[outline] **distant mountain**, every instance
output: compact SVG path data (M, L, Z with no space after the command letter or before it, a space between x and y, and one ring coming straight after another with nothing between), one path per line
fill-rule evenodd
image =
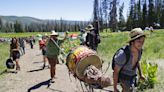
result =
M46 23L49 21L50 22L58 22L61 20L44 20L36 18L24 16L23 17L13 16L0 16L0 18L4 23L8 22L11 23L15 23L17 21L21 22L23 24L28 24L26 25L33 23L45 24ZM69 22L69 24L74 24L80 22L82 21L70 21L64 20L62 21ZM85 21L86 23L88 22L86 21Z
M45 23L45 21L43 20L31 17L25 17L11 16L0 16L0 19L4 22L14 23L14 22L18 21L24 24L37 23Z

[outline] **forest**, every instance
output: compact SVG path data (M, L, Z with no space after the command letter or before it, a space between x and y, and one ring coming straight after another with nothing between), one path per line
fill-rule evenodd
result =
M51 30L55 30L59 32L68 31L76 32L83 28L84 28L89 24L93 24L99 31L103 31L105 28L107 32L109 28L112 32L123 31L129 31L133 28L138 27L142 27L140 28L145 29L147 27L151 27L151 26L156 29L163 28L164 28L164 4L164 0L116 0L93 0L93 15L90 20L86 21L70 21L64 20L63 21L62 16L60 20L42 20L42 22L31 22L27 24L23 23L25 21L19 21L19 18L11 22L10 19L6 20L2 17L0 15L0 32L5 33L14 32L18 33L25 32L50 32ZM128 7L128 11L125 11L125 6ZM126 15L123 14L125 13Z

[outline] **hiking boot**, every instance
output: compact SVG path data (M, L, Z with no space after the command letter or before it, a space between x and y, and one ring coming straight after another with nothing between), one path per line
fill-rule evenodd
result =
M46 66L44 63L42 68L43 70Z
M50 83L54 83L55 82L54 78L51 78L50 81Z

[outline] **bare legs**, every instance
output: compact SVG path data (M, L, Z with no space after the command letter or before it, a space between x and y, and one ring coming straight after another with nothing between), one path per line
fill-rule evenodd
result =
M50 66L50 74L52 81L55 77L56 71L56 64L58 60L57 61L57 57L53 58L48 58L48 59Z
M16 64L16 70L20 70L20 67L18 59L15 60Z

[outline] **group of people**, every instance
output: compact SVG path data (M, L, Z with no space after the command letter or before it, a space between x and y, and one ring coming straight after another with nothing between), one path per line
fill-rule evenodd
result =
M26 53L25 50L25 42L29 43L29 44L31 48L32 49L33 49L34 39L32 36L29 38L18 38L14 37L11 39L10 48L10 60L11 58L14 62L15 60L16 66L16 70L19 71L20 69L19 61L20 57L24 55Z
M145 78L142 73L141 71L141 67L139 62L141 58L142 54L143 47L146 35L145 34L141 28L135 28L130 31L130 39L127 43L129 44L119 49L118 49L113 57L114 65L115 65L113 68L113 80L114 86L113 84L114 90L114 92L119 92L117 85L119 82L122 87L122 92L133 92L134 89L131 87L134 86L136 82L137 70L138 68L140 79L145 80ZM60 46L68 36L68 32L65 32L65 36L63 40L58 39L58 33L54 31L52 31L49 37L47 36L42 38L39 42L40 49L42 50L44 64L43 65L43 69L45 66L46 60L48 60L50 67L50 74L51 78L50 80L53 84L55 76L56 72L56 65L58 61L58 56L60 53ZM81 35L82 38L80 38L81 42L81 45L85 45L92 49L96 51L97 49L98 44L100 43L100 39L98 38L99 34L96 34L93 25L89 25L83 30L81 30L82 34ZM19 44L17 39L15 38L13 38L11 42L10 49L11 54L10 54L16 62L16 70L20 70L20 68L18 60L20 56L19 53ZM127 51L129 54L129 56L127 56Z

